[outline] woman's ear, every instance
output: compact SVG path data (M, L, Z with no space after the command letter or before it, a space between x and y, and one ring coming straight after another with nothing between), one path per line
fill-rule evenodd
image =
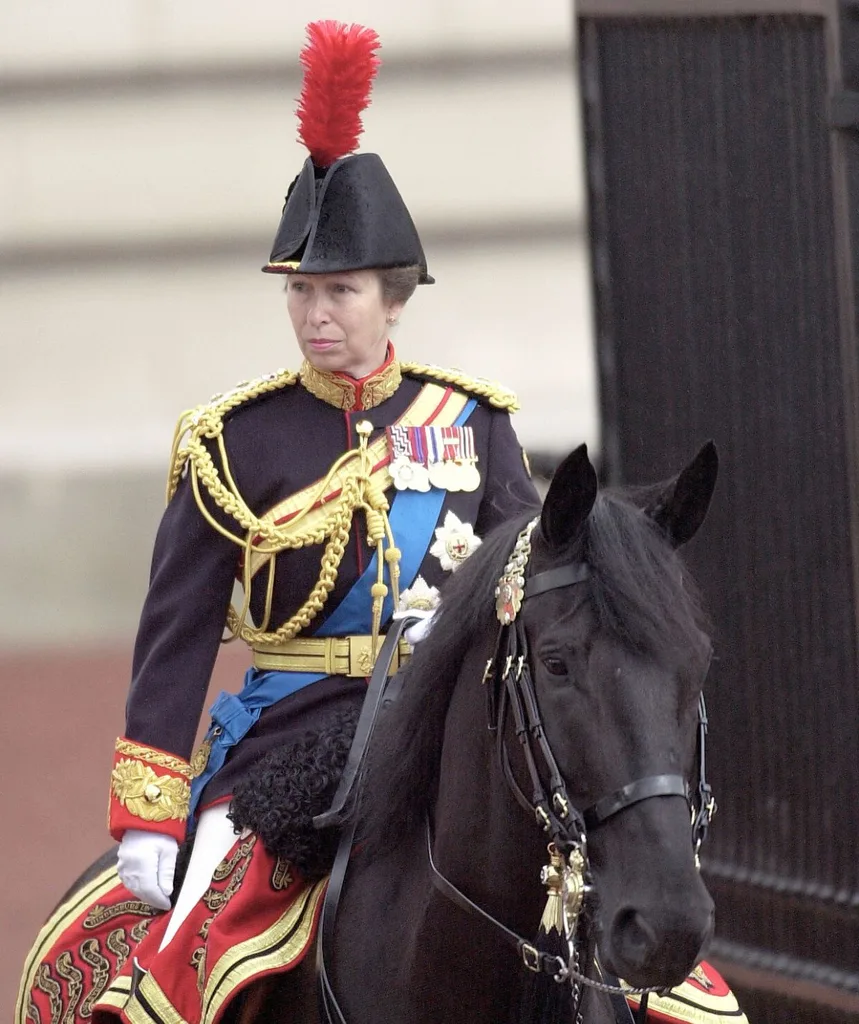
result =
M388 304L386 319L389 324L395 324L399 322L400 316L405 305L405 302L392 302Z

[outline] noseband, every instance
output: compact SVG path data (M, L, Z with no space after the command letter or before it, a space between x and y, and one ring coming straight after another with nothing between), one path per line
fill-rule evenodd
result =
M692 803L689 784L682 775L662 774L637 778L580 811L570 801L565 783L545 733L534 688L526 633L519 612L524 601L558 589L579 585L590 579L590 568L583 562L571 562L525 578L531 551L531 535L540 518L535 518L521 531L495 591L499 628L494 650L484 669L483 682L486 689L488 728L495 735L497 755L508 786L519 804L534 816L565 864L566 884L576 889L575 905L565 924L569 960L544 952L503 925L472 901L440 873L433 860L429 829L427 835L429 861L434 885L458 906L492 924L503 939L517 950L525 967L560 982L572 981L576 1019L583 983L616 996L630 992L646 993L654 989L632 989L597 981L586 975L593 958L593 942L576 933L582 904L590 888L587 860L586 834L636 803L656 797L678 796ZM705 743L708 722L702 693L699 700L697 784L692 821L692 840L696 859L716 806L705 775ZM508 749L507 712L512 715L514 731L524 757L531 793L528 798L514 777ZM546 780L540 772L539 763L544 766ZM568 877L581 870L578 880ZM646 1014L646 994L641 1006Z

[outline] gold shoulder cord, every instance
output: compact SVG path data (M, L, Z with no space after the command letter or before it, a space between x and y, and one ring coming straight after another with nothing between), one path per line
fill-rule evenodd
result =
M228 641L240 638L248 644L279 644L293 638L313 620L325 604L335 584L356 510L363 510L366 518L368 541L376 547L378 556L378 579L372 586L374 654L378 639L383 601L389 590L382 577L387 564L395 603L399 602L399 564L401 553L396 547L387 514L390 505L381 488L371 479L372 463L368 449L369 430L358 428L360 448L348 451L336 460L304 508L290 520L288 529L257 517L244 501L233 479L223 438L224 415L259 396L297 383L298 373L283 370L253 382L242 384L181 415L175 431L167 490L167 502L173 497L186 466L198 508L211 527L243 550L243 605L239 612L231 604L227 616ZM283 551L326 542L318 580L306 601L295 614L274 631L269 631L277 554ZM251 552L270 556L263 620L258 628L248 623L252 577ZM294 528L329 490L331 480L347 463L359 460L345 477L340 497L331 504L331 511L313 528L301 531ZM201 484L214 503L236 522L243 532L232 532L214 519L202 499ZM216 467L205 441L216 442L223 478Z
M403 361L400 365L402 373L412 373L456 386L469 393L484 399L493 407L513 413L520 408L517 396L511 391L497 383L486 379L472 377L456 369L447 369L428 364L421 364Z

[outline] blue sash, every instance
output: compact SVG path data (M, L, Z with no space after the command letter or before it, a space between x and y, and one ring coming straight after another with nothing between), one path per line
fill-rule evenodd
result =
M203 788L224 764L228 750L242 739L258 721L262 710L308 685L326 677L326 673L312 673L258 670L250 667L246 673L241 691L237 694L222 691L210 709L212 723L206 737L211 749L205 769L192 781L189 826L194 828L195 812ZM405 490L397 493L391 505L389 519L393 534L402 553L400 564L400 589L405 590L413 584L430 545L447 492L433 487L427 492ZM372 602L370 589L377 578L378 553L375 553L365 570L330 616L315 632L314 636L343 636L369 633ZM476 406L476 400L471 399L454 422L455 427L464 424ZM386 624L394 611L391 593L383 603L382 623Z

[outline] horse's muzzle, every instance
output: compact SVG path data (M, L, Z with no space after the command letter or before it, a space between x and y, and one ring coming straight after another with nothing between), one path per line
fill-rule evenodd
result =
M666 907L620 907L603 932L601 950L606 965L627 982L636 987L674 987L684 980L701 957L712 935L714 927L714 908L712 900L704 889L692 903L676 910Z

